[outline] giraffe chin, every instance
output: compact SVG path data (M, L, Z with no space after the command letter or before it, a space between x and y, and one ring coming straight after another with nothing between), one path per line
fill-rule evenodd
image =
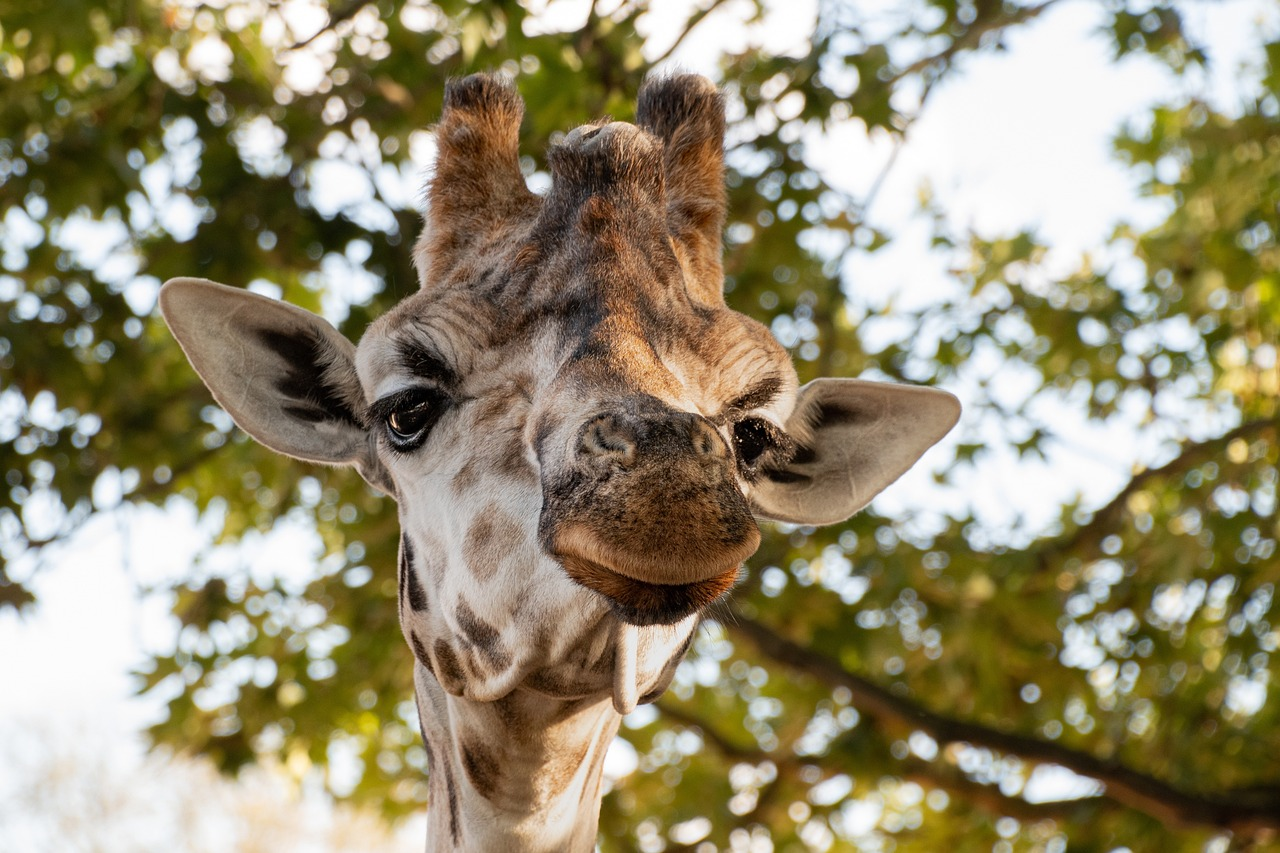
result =
M727 593L736 583L741 563L737 562L710 578L685 584L656 584L632 579L586 557L562 553L555 556L571 579L604 597L617 617L624 622L639 626L676 623L695 612L704 609Z

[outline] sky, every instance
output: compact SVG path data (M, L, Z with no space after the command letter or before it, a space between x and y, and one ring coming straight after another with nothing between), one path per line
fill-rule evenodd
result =
M1276 7L1256 0L1185 6L1215 61L1210 79L1179 83L1147 61L1112 62L1107 45L1093 33L1099 21L1094 4L1064 3L1012 36L1008 52L968 58L960 72L934 92L921 118L912 126L870 211L873 223L898 235L895 244L846 270L860 298L906 306L921 304L946 290L945 260L925 251L926 234L915 212L919 189L927 183L957 228L971 228L987 237L1032 225L1054 246L1054 262L1070 267L1082 252L1098 246L1119 220L1151 225L1162 213L1156 204L1139 200L1132 178L1110 157L1109 138L1150 104L1185 84L1203 87L1225 106L1237 97L1240 65L1260 21L1275 29ZM159 702L135 697L131 672L148 652L171 645L176 626L163 595L138 596L138 587L161 587L208 546L217 528L217 518L198 519L190 505L175 497L163 507L139 507L98 516L68 541L49 547L50 568L33 581L40 603L23 617L0 611L0 648L23 652L0 655L0 684L18 687L0 691L0 739L8 750L28 733L32 743L50 743L72 732L83 748L111 758L114 768L145 768L140 729L159 714ZM1107 431L1080 428L1071 451L1063 451L1028 477L1008 459L989 470L989 481L971 484L993 519L1030 526L1046 524L1064 498L1079 492L1090 505L1101 505L1122 485L1145 448ZM780 50L804 38L816 9L812 0L782 3L754 32L731 26L737 0L729 0L713 19L705 20L671 60L690 70L714 72L713 55L735 39L766 38ZM858 197L879 178L894 150L891 139L868 135L855 121L823 137L808 140L811 161ZM321 549L316 537L300 525L285 524L268 536L250 534L238 546L220 547L208 558L215 567L243 567L254 573L311 572ZM904 510L930 491L929 459L878 499L876 509L887 516ZM666 47L685 0L655 0L648 22L654 54ZM547 8L548 28L567 26L585 14L585 0L561 0ZM0 808L0 837L39 818L38 812L19 816ZM21 782L0 768L0 804ZM611 765L620 774L635 762L622 746ZM23 850L49 849L33 839Z

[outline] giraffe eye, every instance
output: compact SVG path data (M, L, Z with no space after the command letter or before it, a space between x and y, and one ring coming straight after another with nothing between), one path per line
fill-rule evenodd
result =
M424 439L446 408L447 400L441 393L433 390L416 390L394 401L385 419L387 434L392 446L399 450L410 450L416 448Z
M392 433L398 437L404 439L410 438L420 432L427 423L430 413L430 405L424 402L412 408L392 413L388 418L388 426Z
M757 418L747 418L735 424L733 432L734 443L740 462L749 467L754 466L764 453L772 447L775 428L765 420Z

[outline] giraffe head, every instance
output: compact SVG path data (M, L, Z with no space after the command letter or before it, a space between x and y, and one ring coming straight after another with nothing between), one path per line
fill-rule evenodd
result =
M357 347L311 313L240 290L191 279L172 280L162 291L161 309L194 366L241 428L273 450L309 461L350 466L399 502L403 532L400 575L402 625L417 658L449 694L492 700L520 685L559 696L583 696L612 686L620 709L664 689L700 611L731 588L742 562L758 547L757 517L807 524L839 522L862 508L953 426L960 408L953 397L937 390L827 378L800 388L787 354L762 325L726 307L722 294L723 106L712 83L691 75L652 80L641 92L636 124L595 122L570 132L547 155L553 184L544 198L529 192L520 170L516 140L524 106L509 83L482 74L453 82L447 89L424 233L415 250L421 288L369 327Z

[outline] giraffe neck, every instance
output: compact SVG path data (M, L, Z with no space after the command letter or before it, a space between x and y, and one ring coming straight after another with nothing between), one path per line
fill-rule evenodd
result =
M477 702L445 693L435 678L420 665L415 667L417 703L430 764L430 799L427 848L429 852L495 850L504 853L587 853L595 849L601 799L604 756L622 720L608 695L572 700L556 700L522 688L494 702Z

